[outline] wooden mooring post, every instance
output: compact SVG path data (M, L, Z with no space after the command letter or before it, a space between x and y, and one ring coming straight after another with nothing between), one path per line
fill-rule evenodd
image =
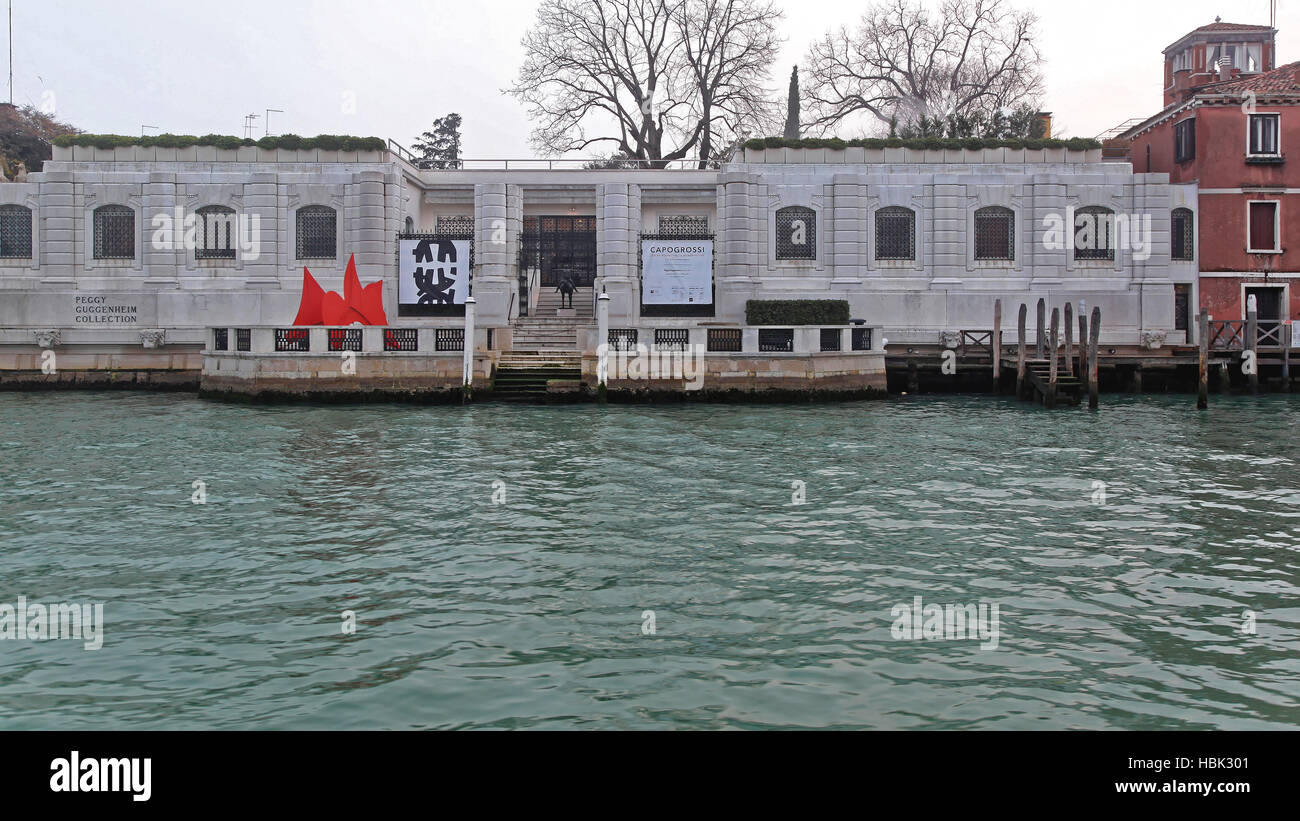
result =
M1209 336L1208 313L1207 308L1202 308L1199 315L1197 335L1198 339L1198 389L1197 408L1203 410L1208 408L1208 350Z
M1290 392L1291 386L1289 362L1289 350L1291 346L1293 325L1289 322L1282 322L1279 332L1279 337L1281 341L1282 349L1282 390L1285 392Z
M1036 359L1042 360L1045 356L1044 348L1045 344L1046 306L1045 299L1040 298L1037 304L1036 345Z
M1097 409L1099 401L1098 366L1098 350L1101 315L1100 307L1094 307L1092 311L1089 330L1088 353L1088 377L1089 409Z
M1018 343L1016 385L1016 399L1024 399L1024 386L1026 375L1026 359L1027 305L1023 303L1019 307L1018 320Z
M1251 393L1258 394L1258 374L1259 370L1257 345L1258 325L1257 303L1255 295L1251 294L1247 299L1247 309L1246 338L1244 342L1244 349L1249 352L1249 356L1243 356L1243 364L1249 360L1250 365L1248 377Z
M1049 380L1047 393L1044 399L1044 403L1047 408L1055 408L1057 401L1057 397L1059 362L1059 355L1057 350L1058 340L1058 332L1060 320L1060 308L1052 308L1049 342L1050 348Z
M1001 299L995 299L993 319L993 328L991 344L992 350L992 375L995 393L1001 393L1000 381L1001 365L1001 341L1002 337L1001 328L1002 305Z
M1064 351L1064 363L1067 376L1074 376L1073 343L1073 311L1071 303L1067 301L1063 309L1064 337L1065 350Z

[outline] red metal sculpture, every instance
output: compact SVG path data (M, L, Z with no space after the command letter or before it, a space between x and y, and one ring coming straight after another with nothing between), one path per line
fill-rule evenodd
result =
M357 273L354 255L349 258L344 277L344 293L341 297L337 292L323 290L305 266L304 280L299 310L293 324L297 326L325 325L330 326L344 326L358 323L364 325L386 325L387 321L382 299L383 285L381 280L362 287Z

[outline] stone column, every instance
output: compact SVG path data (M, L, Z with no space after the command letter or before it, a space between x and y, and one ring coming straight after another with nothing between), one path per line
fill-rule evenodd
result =
M186 232L184 219L194 215L176 211L176 174L162 172L151 172L143 186L141 205L143 270L146 285L166 287L179 287L178 273L184 261L193 251L184 247ZM173 223L178 215L182 221L173 227L170 237L157 248L153 242L155 230L153 220L157 215L166 215Z
M827 250L832 265L832 286L860 285L865 272L867 247L866 186L857 175L834 175L832 189L832 203L833 245Z
M358 271L371 272L365 277L368 281L373 278L373 274L391 267L392 257L385 259L384 252L387 245L385 234L386 222L385 175L382 171L364 171L354 175L354 184L357 190L355 227L357 232L355 249L345 249L345 253L350 251L355 253ZM345 259L339 262L346 263Z
M251 223L256 216L256 252L244 255L243 268L246 286L260 288L280 286L280 272L294 269L293 248L280 248L280 195L275 172L261 172L251 174L243 189L243 211ZM286 287L296 289L300 287L302 278L300 270L295 277L290 273Z
M744 302L752 296L759 282L765 250L762 246L765 233L759 223L767 217L759 203L756 177L750 174L735 172L719 174L719 194L715 281L716 318L720 320L744 321Z
M636 256L639 244L635 226L639 224L639 189L635 184L621 183L601 184L597 190L597 207L600 217L597 241L601 252L601 262L598 272L597 289L609 294L613 303L610 309L614 317L620 321L634 321L639 314L640 298Z
M79 266L76 256L75 232L77 223L83 216L74 212L74 192L71 172L53 171L44 173L45 180L41 185L40 193L43 224L39 239L44 243L41 254L39 273L43 284L71 284L75 282L76 270Z
M474 372L473 373L476 331L476 298L472 296L466 299L465 306L465 316L462 373L462 385L466 388L472 388Z
M608 293L601 293L597 298L597 336L596 340L597 364L597 378L598 390L602 390L606 387L608 374L609 307L610 299Z

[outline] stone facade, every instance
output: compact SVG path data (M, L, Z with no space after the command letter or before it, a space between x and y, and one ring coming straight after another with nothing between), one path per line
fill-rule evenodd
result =
M461 318L400 318L396 309L396 237L401 230L430 231L473 220L475 292L480 339L507 351L525 299L519 288L521 243L530 222L546 215L589 215L596 225L596 289L609 293L611 328L744 326L748 299L846 299L853 317L882 330L891 345L940 345L946 333L991 327L994 299L1003 300L1003 327L1013 333L1018 303L1085 301L1103 309L1103 343L1136 347L1174 329L1174 284L1195 279L1194 266L1170 265L1169 230L1174 193L1165 174L1134 174L1128 163L1102 162L1099 153L1058 149L1034 151L791 150L746 151L717 170L418 170L393 153L195 149L56 149L55 158L25 183L0 184L0 200L32 209L32 257L0 259L0 370L22 368L47 344L87 356L169 356L175 367L194 368L209 326L287 326L296 314L304 264L326 290L340 290L348 255L355 254L362 282L383 279L389 325L457 326ZM657 232L666 217L702 219L715 240L714 316L646 317L640 299L639 236ZM1112 259L1084 260L1048 242L1046 222L1086 206L1102 206L1150 228L1145 251L1120 248ZM256 249L240 247L232 258L203 259L159 224L208 206L222 206L245 220ZM94 231L96 209L106 204L129 209L134 221L133 252L122 259L97 258ZM1011 260L976 259L975 212L989 205L1014 213ZM334 255L298 258L297 212L306 207L331 208L336 227ZM913 215L912 257L884 259L877 248L877 217L883 208L906 209ZM776 231L791 206L811 222L812 249L805 258L779 259ZM598 341L580 331L588 351Z

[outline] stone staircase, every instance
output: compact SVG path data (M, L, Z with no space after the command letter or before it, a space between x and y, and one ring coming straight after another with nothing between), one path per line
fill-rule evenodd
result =
M593 321L591 287L578 288L573 297L573 309L561 308L562 296L552 287L542 289L536 309L528 316L517 319L514 326L514 349L518 351L552 351L556 350L573 351L577 350L577 331L580 326L590 325Z
M503 353L498 363L494 383L494 393L500 396L538 397L550 394L576 391L580 387L581 375L581 353L571 349L566 351L516 350Z

